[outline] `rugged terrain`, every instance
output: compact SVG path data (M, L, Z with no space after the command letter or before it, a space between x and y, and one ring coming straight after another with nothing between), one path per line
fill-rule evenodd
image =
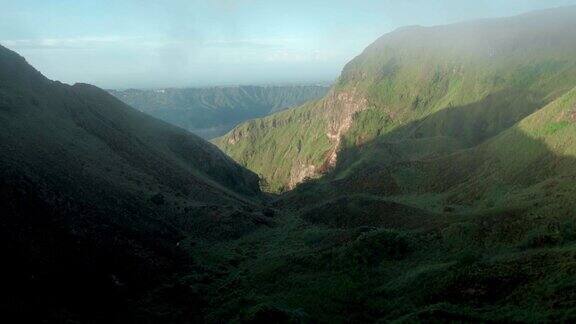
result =
M3 196L1 238L8 264L1 304L6 310L48 321L182 323L198 322L219 323L548 322L576 321L576 188L576 6L511 17L435 27L406 27L383 36L345 67L339 80L323 98L240 125L215 142L249 172L202 139L137 112L97 88L86 85L69 86L47 80L11 51L0 50L1 190ZM262 194L259 187L278 194Z
M406 27L383 36L345 67L339 80L324 99L243 124L215 142L239 162L261 175L266 190L283 193L274 205L299 217L295 219L287 217L284 230L251 235L240 240L242 245L264 246L261 251L270 251L257 260L243 263L227 283L243 289L258 306L244 315L251 319L273 314L297 321L317 320L321 322L520 321L573 321L576 286L572 277L576 253L574 201L575 159L576 63L576 6L510 17L435 27ZM229 317L245 299L229 295L237 304L228 304ZM223 259L240 257L232 253Z
M263 117L286 108L302 104L307 101L322 97L329 88L318 85L287 85L285 86L246 86L199 88L140 90L135 89L121 90L110 90L109 92L129 105L160 119L181 127L207 139L223 135L240 123L250 119Z

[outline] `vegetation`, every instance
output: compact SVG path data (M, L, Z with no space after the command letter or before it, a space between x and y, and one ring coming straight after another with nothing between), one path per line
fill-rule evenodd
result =
M338 150L338 162L331 168L324 169L275 201L276 206L288 212L280 229L250 234L235 243L263 251L252 259L243 261L221 284L234 284L234 293L217 300L233 300L210 316L231 320L240 318L238 304L269 305L321 322L516 321L520 322L573 321L575 287L572 281L576 192L571 184L576 178L574 171L576 109L574 40L565 33L575 30L576 8L565 8L517 17L430 28L410 27L384 36L346 66L338 83L322 101L265 118L256 130L244 124L218 141L219 146L242 164L260 173L276 191L284 191L290 172L302 161L321 166L335 146ZM290 138L306 129L299 124L323 127L317 134L329 134L335 117L345 123L350 115L353 120L339 141L309 138L310 152L325 152L324 159L312 159L301 150L290 156L280 138ZM281 152L285 164L269 163L275 156L261 151ZM349 100L363 107L353 110Z
M19 315L30 314L38 321L186 323L193 322L222 323L545 322L572 322L576 320L576 188L576 37L576 6L515 17L428 28L410 26L382 37L346 66L339 81L323 99L244 123L215 142L233 158L262 177L261 186L280 195L260 194L257 175L244 169L202 139L138 113L98 89L85 85L67 86L45 79L15 54L0 47L0 152L0 192L4 200L0 236L10 271L1 306ZM76 299L92 292L84 301Z

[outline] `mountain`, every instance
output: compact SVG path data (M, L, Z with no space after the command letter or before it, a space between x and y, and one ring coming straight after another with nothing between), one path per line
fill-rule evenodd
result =
M440 151L444 153L474 146L496 135L570 90L576 82L576 39L570 35L576 30L575 16L576 8L570 7L532 13L516 17L484 20L437 27L405 27L383 36L345 66L341 76L325 98L293 109L242 124L217 141L218 145L233 158L262 176L267 181L270 191L280 192L293 188L307 178L315 178L335 168L343 173L361 160L354 151L374 141L387 145L403 146L400 150L408 150L418 145L429 152L418 150L419 155L434 154Z
M155 117L186 129L198 135L208 139L223 135L240 123L250 119L262 117L286 108L299 105L307 101L323 97L329 88L322 86L303 86L296 85L294 86L246 86L201 88L142 90L131 89L122 91L116 90L110 90L111 94L128 104Z
M220 282L220 287L228 288L212 295L220 307L209 312L209 317L251 321L384 323L389 322L574 322L576 283L574 279L576 248L576 192L573 184L576 177L576 71L576 7L564 7L507 18L492 19L435 27L404 27L380 38L346 66L339 80L325 98L243 124L215 142L239 162L264 177L264 189L281 193L273 205L287 214L281 226L242 237L232 245L237 252L224 256L221 251L231 245L215 245L207 254L224 262L239 261L234 273ZM257 257L244 261L248 245Z
M294 210L300 219L267 236L263 250L274 251L250 264L240 289L251 292L260 305L255 314L279 314L291 318L310 318L323 322L338 322L352 319L359 322L572 322L576 288L572 274L576 252L576 192L573 185L576 175L576 89L572 89L514 125L475 147L421 157L418 153L428 147L437 148L433 143L412 141L412 149L406 149L403 143L370 143L360 149L361 157L373 159L358 161L359 167L302 184L276 201L278 207ZM280 243L283 249L273 249Z
M435 27L405 27L382 37L346 66L338 82L324 98L243 124L215 142L242 164L259 173L263 179L232 161L214 146L183 130L139 113L103 91L88 85L70 86L47 80L16 54L3 48L0 52L0 222L0 244L5 261L0 304L3 314L18 315L18 322L240 323L535 322L576 322L576 189L576 38L576 7L565 7L518 16ZM259 187L282 194L260 193Z
M240 166L209 143L179 128L157 120L131 108L101 89L85 84L68 85L48 80L16 53L0 46L0 192L2 196L0 234L1 249L4 261L0 304L4 316L19 316L17 321L84 322L132 319L144 316L151 319L162 312L147 308L151 291L165 286L175 273L195 266L186 255L183 240L230 240L271 223L260 211L261 196L256 175ZM183 316L195 316L195 294L191 292L186 302L189 309Z

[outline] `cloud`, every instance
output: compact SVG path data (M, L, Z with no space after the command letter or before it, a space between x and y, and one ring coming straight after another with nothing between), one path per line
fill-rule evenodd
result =
M234 11L238 10L241 6L246 6L251 4L255 1L251 0L208 0L208 2L215 5L218 9L222 9L228 11Z
M254 39L239 39L225 40L227 39L204 40L192 38L140 37L104 36L91 36L87 37L61 38L40 38L26 39L0 40L1 43L10 48L17 49L94 49L114 47L129 47L140 48L183 47L187 48L196 47L200 47L218 49L281 49L292 43L296 42L297 39L284 38Z
M103 37L85 37L63 38L47 38L29 39L1 40L0 42L9 48L18 49L37 49L41 50L48 49L63 49L72 50L79 49L83 50L88 49L96 49L116 46L121 45L137 44L141 47L147 47L156 46L160 43L149 40L145 40L141 38L131 38L115 36L107 36Z
M262 40L246 39L240 39L238 40L222 40L208 41L203 44L208 47L216 48L241 49L239 48L262 49L276 49L282 47L282 43L279 41Z
M271 53L264 59L268 62L288 63L311 62L325 62L333 60L339 57L338 53L333 51L313 50L304 50L282 49Z

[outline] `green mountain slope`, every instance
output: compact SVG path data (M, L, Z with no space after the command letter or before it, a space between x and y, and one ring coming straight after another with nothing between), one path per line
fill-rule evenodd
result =
M576 39L570 35L576 30L576 8L570 7L508 18L494 19L436 27L410 27L397 30L380 38L359 56L346 65L338 82L323 100L241 125L217 141L218 145L233 158L262 176L274 192L289 189L309 177L316 177L334 167L345 169L349 161L356 161L355 157L342 156L342 151L349 152L373 140L392 142L409 139L427 139L448 150L474 146L497 134L568 91L576 84ZM273 162L279 160L286 161L279 165Z
M219 306L212 309L208 318L252 321L263 320L303 322L497 322L574 322L574 295L576 287L573 275L576 252L576 192L573 185L576 175L576 90L571 90L497 135L475 147L450 150L428 138L406 139L395 142L375 141L367 143L353 152L355 157L361 157L356 166L341 171L337 168L320 179L308 182L281 196L275 204L299 217L285 217L278 228L249 234L236 241L211 247L205 258L240 263L230 275L217 282L216 287L231 287L223 294L211 295ZM257 257L245 259L244 255L255 250ZM430 117L443 120L442 111Z
M286 108L299 105L307 101L322 97L327 91L328 87L312 85L308 86L248 86L150 90L111 90L110 93L126 103L153 116L193 132L205 138L213 138L224 134L243 121L250 119L262 117Z
M70 86L48 80L15 53L0 46L0 196L0 243L4 262L0 305L5 315L17 313L21 321L94 321L110 319L136 318L146 312L151 318L162 313L144 308L149 292L165 282L176 272L192 266L179 242L187 238L211 240L236 238L270 222L257 210L260 193L257 176L234 162L211 144L183 130L154 119L127 106L101 89L85 84ZM195 316L193 308L187 316Z
M539 201L544 195L543 189L550 194L572 179L573 153L574 148L572 128L575 106L573 89L494 137L472 148L463 147L452 139L444 137L405 139L390 142L385 137L342 152L341 164L322 178L302 185L295 190L284 195L282 199L287 205L304 205L352 193L368 193L381 196L396 196L407 202L418 202L420 195L436 195L435 201L423 200L424 206L440 211L444 209L450 210L457 206L465 208L484 208L520 206L532 208L532 204L541 205L563 205L564 197L571 200L571 194L567 192L549 197L543 202ZM443 120L446 112L438 112L430 118Z
M569 215L574 206L573 202L574 193L571 183L576 175L574 171L576 148L575 138L576 106L576 89L566 94L523 120L494 138L473 149L461 152L435 160L427 161L421 165L422 171L429 175L436 185L427 187L440 192L444 192L447 201L467 205L474 205L479 203L490 206L517 206L530 207L533 213L541 213L550 217ZM446 176L445 168L456 170L450 176Z
M576 6L515 17L431 28L409 27L384 36L346 67L339 82L324 99L244 124L218 140L218 144L238 161L264 176L273 192L296 188L280 196L274 204L288 213L278 228L250 234L234 241L209 248L205 259L239 263L231 273L214 286L230 288L228 293L211 295L218 307L211 310L207 318L246 321L271 320L293 322L574 322L576 286L574 279L576 248L576 192L573 185L576 175L576 95L575 88ZM248 250L255 251L255 258L245 258ZM295 186L308 177L318 177Z

